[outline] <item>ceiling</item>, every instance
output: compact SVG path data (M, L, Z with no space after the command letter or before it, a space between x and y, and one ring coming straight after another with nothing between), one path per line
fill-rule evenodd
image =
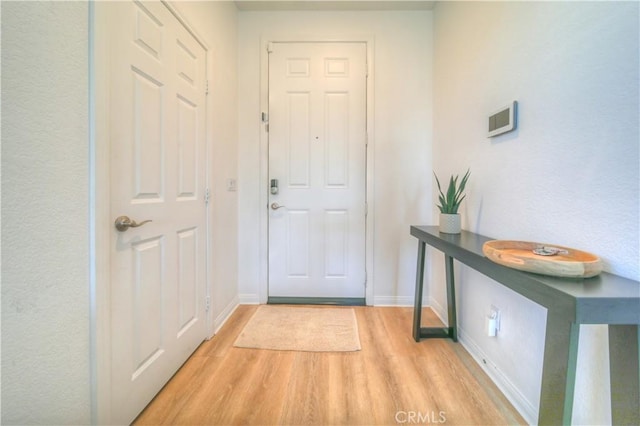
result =
M344 0L339 0L335 1L331 0L322 1L310 0L292 0L288 1L270 0L237 0L235 3L237 8L242 11L349 11L398 10L432 10L436 1L408 0L384 0L374 1L362 0L358 1Z

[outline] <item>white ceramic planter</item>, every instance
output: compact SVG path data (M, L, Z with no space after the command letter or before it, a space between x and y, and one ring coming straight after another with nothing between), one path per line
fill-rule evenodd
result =
M441 213L439 221L439 231L443 233L456 234L461 233L461 219L460 214L447 214Z

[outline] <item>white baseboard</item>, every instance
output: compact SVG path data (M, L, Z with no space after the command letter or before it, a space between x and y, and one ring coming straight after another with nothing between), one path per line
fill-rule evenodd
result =
M448 323L447 312L444 308L439 302L432 298L430 298L429 301L429 305L436 315L443 323L444 324L448 326Z
M247 305L251 305L260 304L259 298L259 294L239 294L238 298L239 300L239 304Z
M401 296L375 296L373 306L412 306L414 305L413 301L413 297Z
M220 329L226 322L235 310L239 304L238 297L234 297L220 313L214 320L213 327L213 335L217 334Z

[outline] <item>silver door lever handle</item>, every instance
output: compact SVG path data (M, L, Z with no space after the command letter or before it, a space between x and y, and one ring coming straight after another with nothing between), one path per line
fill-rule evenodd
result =
M131 219L127 216L119 216L115 221L115 226L118 231L123 232L129 229L129 227L139 227L153 220L146 220L139 223Z
M286 207L282 205L277 204L279 203L273 202L275 203L272 203L270 207L271 207L271 209L275 210Z

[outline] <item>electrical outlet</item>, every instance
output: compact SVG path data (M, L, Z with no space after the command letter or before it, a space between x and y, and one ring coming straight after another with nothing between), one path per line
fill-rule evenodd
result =
M501 326L500 309L493 305L491 305L490 314L490 318L494 318L496 321L496 331L500 331Z
M490 314L486 317L485 324L486 332L489 337L496 337L500 328L499 320L500 312L498 308L492 305L490 309Z

